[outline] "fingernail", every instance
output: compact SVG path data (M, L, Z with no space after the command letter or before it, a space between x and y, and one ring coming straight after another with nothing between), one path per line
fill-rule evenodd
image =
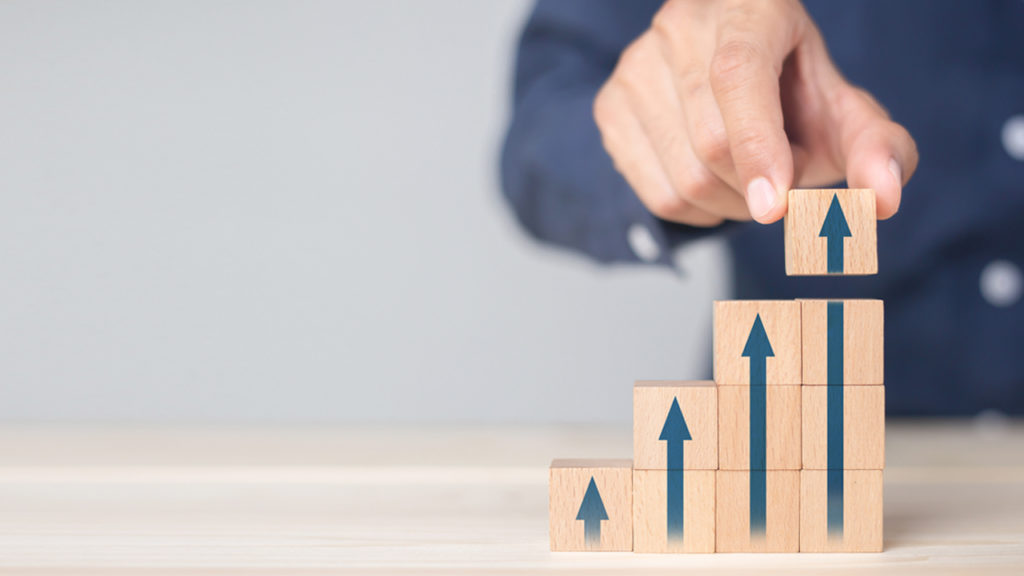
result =
M901 167L897 161L893 158L891 158L888 165L889 172L893 175L896 180L898 185L902 188L902 171Z
M774 206L776 199L776 193L774 188L770 182L764 177L759 177L750 182L747 189L747 196L748 206L752 216L756 219L760 219L769 213Z

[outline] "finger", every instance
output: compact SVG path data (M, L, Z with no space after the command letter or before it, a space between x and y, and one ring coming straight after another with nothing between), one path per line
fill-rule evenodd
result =
M794 29L793 18L779 13L747 11L726 18L710 68L711 86L727 131L731 156L751 213L755 220L764 223L774 222L786 214L786 193L793 181L793 162L791 150L784 128L779 82L783 61L799 40L799 31Z
M847 182L852 187L874 189L877 196L877 216L881 219L889 218L898 211L903 187L917 168L918 154L915 142L905 128L889 119L888 113L866 93L853 87L848 87L841 100L840 130L842 155L845 160Z
M728 186L744 203L745 211L749 214L740 182L732 156L728 134L720 111L709 84L705 81L702 85L693 87L689 95L683 98L683 105L687 134L697 159Z
M743 197L730 152L728 136L721 114L709 83L709 63L714 53L716 34L712 27L695 25L683 28L679 26L679 22L701 22L705 17L705 13L713 7L712 3L698 2L675 3L669 2L664 5L655 18L652 27L663 57L669 64L672 82L682 110L690 145L699 161L732 189L737 196Z
M616 85L609 83L601 91L595 101L594 114L602 135L603 144L614 162L616 168L629 184L642 202L654 215L666 220L702 227L714 226L722 223L722 218L705 211L676 194L652 146L639 121L629 106L628 99Z
M793 174L794 188L818 188L833 185L844 179L840 150L836 137L838 129L834 121L833 99L827 97L845 84L831 60L819 31L810 23L803 40L786 60L780 79L783 115L785 120L785 130L790 143L793 156Z
M623 74L624 87L633 110L676 194L706 212L735 220L750 220L749 211L742 196L719 178L700 161L693 148L686 129L686 119L672 78L673 74L651 35L644 35L623 54L624 69L630 71Z

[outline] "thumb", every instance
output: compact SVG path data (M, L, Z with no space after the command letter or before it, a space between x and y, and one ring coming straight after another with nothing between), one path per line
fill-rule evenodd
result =
M846 86L840 101L840 149L844 160L848 185L853 188L871 188L876 192L877 217L886 220L898 211L903 187L916 169L919 158L916 143L904 127L890 120L887 112L868 94L850 86Z

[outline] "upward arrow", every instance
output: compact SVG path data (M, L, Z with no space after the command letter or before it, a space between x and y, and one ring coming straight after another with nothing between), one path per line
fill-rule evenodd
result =
M664 423L659 439L667 442L667 470L684 469L684 442L692 439L691 435L680 408L677 398L674 398Z
M774 352L759 314L757 314L741 355L750 359L750 371L749 386L766 386L766 357L774 357Z
M844 272L844 238L852 236L841 205L835 193L818 236L827 238L827 272L831 274L835 273L840 274Z
M684 521L684 442L693 439L679 405L678 399L674 398L658 440L666 441L667 494L666 498L667 536L669 542L681 546L683 541Z
M749 525L752 536L764 536L766 529L766 393L767 382L766 363L767 357L774 357L774 353L759 313L755 319L741 356L748 357L750 366L749 387L750 402L749 417L750 520Z
M575 520L584 520L585 545L589 549L599 548L600 544L601 521L609 518L594 479L592 476Z

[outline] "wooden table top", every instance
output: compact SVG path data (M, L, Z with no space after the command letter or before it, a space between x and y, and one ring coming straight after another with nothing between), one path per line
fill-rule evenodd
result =
M686 572L749 574L752 569L781 573L1024 574L1024 423L989 420L985 422L893 421L888 422L884 554L702 555L644 555L628 553L550 553L547 532L547 466L554 457L629 457L632 437L626 426L294 427L111 427L7 425L0 427L0 573L49 574L400 574L572 573L679 574Z

